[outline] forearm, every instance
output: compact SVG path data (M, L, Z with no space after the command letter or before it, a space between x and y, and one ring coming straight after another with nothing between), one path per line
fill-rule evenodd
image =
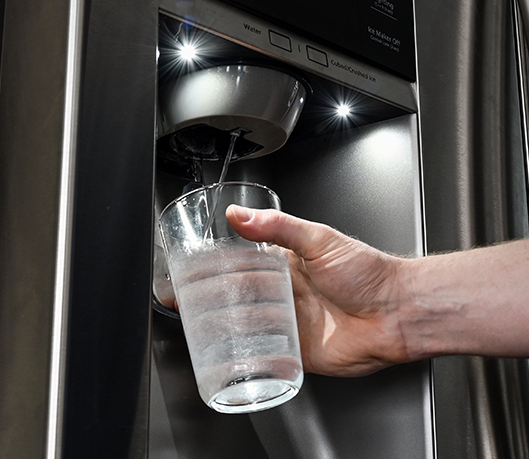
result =
M406 342L408 354L411 360L439 355L454 354L529 357L529 239L486 248L443 255L436 255L414 260L403 260L403 284L406 292L401 309L400 326Z

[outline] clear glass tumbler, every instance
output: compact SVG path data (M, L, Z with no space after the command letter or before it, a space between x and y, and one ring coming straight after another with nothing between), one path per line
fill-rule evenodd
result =
M206 404L217 411L225 413L245 413L263 410L283 403L295 396L302 385L303 374L289 265L284 249L270 243L256 243L243 239L231 228L225 216L226 208L232 203L254 208L280 208L280 201L275 193L262 185L243 182L228 182L208 186L195 190L173 201L161 214L160 226L169 268L200 395Z

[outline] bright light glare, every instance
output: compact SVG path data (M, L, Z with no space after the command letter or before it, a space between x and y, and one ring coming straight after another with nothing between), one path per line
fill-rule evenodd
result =
M337 107L336 111L338 116L343 117L345 117L349 115L351 111L351 110L349 106L345 104L341 104Z
M187 61L190 61L196 58L197 54L197 51L195 46L191 44L186 44L182 46L180 50L180 54L181 58Z

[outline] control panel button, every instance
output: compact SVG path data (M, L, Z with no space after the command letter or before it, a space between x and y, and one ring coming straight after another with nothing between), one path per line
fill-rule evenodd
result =
M269 30L269 35L270 43L275 46L283 49L290 52L292 51L291 42L290 38L289 37L279 33Z
M307 56L310 61L317 63L326 67L328 67L328 63L327 54L324 52L312 47L307 45Z

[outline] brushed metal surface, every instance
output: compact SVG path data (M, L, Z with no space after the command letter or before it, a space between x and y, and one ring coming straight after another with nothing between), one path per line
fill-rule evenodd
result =
M49 457L145 457L147 446L149 371L149 344L154 125L157 6L155 2L50 1L45 4L6 0L0 88L0 258L3 268L0 273L0 456L22 458Z
M54 311L55 268L59 211L62 150L62 133L64 121L64 71L55 74L44 69L66 69L67 32L69 1L51 1L46 7L28 2L6 1L0 91L0 261L3 267L0 273L0 364L2 371L0 382L0 457L44 457L46 452L52 327Z
M111 457L142 458L147 454L150 355L150 324L155 103L157 8L156 1L99 0L90 2L85 23L83 63L76 174L76 188L72 282L69 318L69 332L63 453L67 457Z
M527 200L514 43L513 20L510 2L495 1L416 0L421 132L428 252L463 249L528 236ZM527 458L527 360L484 359L477 357L446 357L433 361L437 458Z
M524 24L524 28L526 29L524 32L527 37L527 32L529 25L529 1L527 0L514 0L518 7L521 15L522 20Z
M484 2L433 2L417 1L418 64L420 73L421 125L425 181L426 219L428 230L429 252L467 248L527 234L526 206L520 198L525 196L525 189L521 187L522 180L519 113L513 52L511 15L508 3L496 1Z

